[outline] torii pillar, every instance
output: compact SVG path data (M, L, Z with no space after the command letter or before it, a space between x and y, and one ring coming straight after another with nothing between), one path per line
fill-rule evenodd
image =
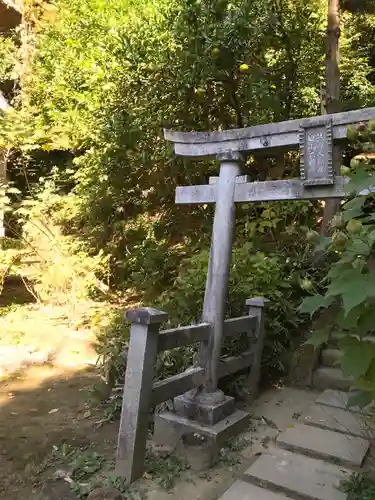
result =
M228 285L235 226L235 203L234 199L236 182L237 177L241 174L241 166L244 160L243 156L238 152L228 152L217 155L217 159L220 163L220 171L216 189L216 202L208 269L203 310L202 321L213 324L213 334L206 345L202 345L200 356L201 364L205 363L205 382L204 391L211 394L218 390L218 371L223 333L225 305L228 291Z

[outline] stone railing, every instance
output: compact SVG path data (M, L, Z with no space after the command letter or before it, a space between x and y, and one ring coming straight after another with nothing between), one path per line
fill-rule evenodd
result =
M229 436L241 431L248 423L248 413L235 411L233 398L225 396L219 390L214 394L218 401L200 402L190 396L183 398L193 390L197 393L204 390L205 374L210 361L204 357L204 346L209 344L213 334L211 324L206 323L160 331L161 326L167 319L167 313L151 308L140 308L126 313L126 319L131 322L131 328L118 442L116 466L116 473L126 479L129 483L142 476L143 472L150 410L158 404L175 398L176 414L168 413L157 415L160 428L155 421L155 435L160 434L160 430L165 423L180 438L186 433L198 431L216 444ZM255 396L259 382L261 357L265 335L264 322L264 307L267 301L261 298L255 298L245 301L250 310L248 315L224 321L223 330L224 339L245 332L248 336L248 345L245 351L238 356L222 357L218 367L218 379L249 368L249 392ZM163 351L192 344L198 340L202 346L199 365L190 368L184 372L160 381L154 381L154 377L157 355ZM165 443L169 439L163 429L161 438Z

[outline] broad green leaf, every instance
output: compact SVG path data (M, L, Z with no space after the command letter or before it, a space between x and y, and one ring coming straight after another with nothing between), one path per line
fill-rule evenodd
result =
M371 391L363 391L359 390L361 391L354 391L350 393L349 392L348 404L348 408L358 407L358 408L362 409L366 407L373 402L375 396L375 392Z
M371 251L371 246L366 242L358 238L353 241L348 250L353 253L359 255L367 256Z
M374 391L375 393L375 360L374 358L371 362L370 366L364 376L362 376L355 381L355 386L356 388L368 391Z
M371 363L375 357L375 349L372 343L358 340L357 338L348 336L338 343L341 349L343 354L340 360L341 366L344 373L357 379L364 376L370 367Z
M352 348L356 348L360 343L360 342L356 336L350 335L346 335L339 339L338 344L341 350L349 350Z
M305 313L311 316L318 310L321 308L326 308L333 303L333 298L328 298L325 296L319 295L310 296L305 298L302 303L299 307L299 312L303 314Z
M314 252L321 252L327 249L327 248L331 243L332 239L331 237L321 236L320 236L318 241L314 249Z
M375 305L374 303L366 303L367 308L363 313L358 315L357 331L358 335L362 336L366 336L375 331L374 313Z
M375 296L375 283L364 282L359 280L356 282L351 284L352 287L348 286L344 293L342 291L341 295L346 315L355 307L363 302L370 296Z
M353 252L351 248L347 249L345 251L342 255L338 264L340 266L343 264L351 263L355 260L357 259L357 254L354 252ZM339 275L339 270L338 273Z
M328 329L320 329L322 330L318 330L312 334L312 336L304 343L307 345L313 345L315 349L316 348L328 342L330 334L330 330Z
M353 274L358 274L358 271L355 271L350 263L344 262L340 261L332 265L330 270L327 276L332 282L336 282L338 279L341 283L341 280L351 279L353 276ZM334 290L333 283L331 285L331 290Z
M362 191L373 187L375 183L375 178L371 176L366 170L362 169L358 169L351 175L349 183L345 186L345 190L348 194L354 192L358 194Z
M363 206L366 200L366 197L360 196L354 198L345 204L343 210L342 215L345 221L347 221L351 219L359 216L362 215L363 211Z
M336 320L337 325L344 330L350 330L358 328L358 323L362 315L366 310L366 304L363 303L358 306L354 308L346 315L344 311L341 309L338 314Z
M374 245L375 241L375 230L370 230L372 231L369 231L367 235L368 241L370 246Z
M346 315L355 307L371 297L375 297L375 282L370 275L363 274L354 268L352 271L347 272L333 280L330 284L327 291L327 295L332 296L341 296L343 302L345 314Z
M344 212L348 210L357 209L362 209L363 206L366 200L366 198L364 197L356 197L351 200L347 201L343 207L343 210Z

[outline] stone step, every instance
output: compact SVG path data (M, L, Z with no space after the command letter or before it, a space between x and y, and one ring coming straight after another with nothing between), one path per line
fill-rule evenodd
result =
M362 415L346 411L338 408L326 406L319 404L312 404L299 419L299 422L304 424L334 431L359 437L370 439L373 435L373 431L365 421Z
M342 356L342 352L340 350L332 348L327 348L322 351L321 356L321 362L322 366L331 367L340 367L340 360Z
M277 444L284 449L291 451L300 452L313 457L331 461L338 464L356 467L360 467L366 455L369 448L369 442L362 438L346 435L329 430L325 430L315 427L300 424L296 424L291 428L286 429L277 439Z
M349 390L353 382L351 378L344 376L340 368L335 368L323 366L314 371L313 376L313 385L315 389L322 390L328 389Z
M271 491L267 489L262 488L240 480L237 480L223 495L219 497L219 500L290 500L290 498L281 493L276 493Z
M333 407L338 408L352 412L359 412L366 413L366 408L362 409L358 407L349 407L348 404L351 392L347 392L339 391L331 389L327 389L317 398L316 403L321 405Z
M339 490L341 481L345 480L350 476L350 472L343 468L333 464L287 451L273 448L254 462L245 473L244 478L253 484L259 485L269 488L274 491L280 491L293 498L313 500L346 500L347 494Z

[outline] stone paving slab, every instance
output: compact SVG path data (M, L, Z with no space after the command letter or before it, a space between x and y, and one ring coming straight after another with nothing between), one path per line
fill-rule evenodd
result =
M316 403L337 408L338 408L352 412L366 412L365 408L362 409L357 406L353 407L349 407L348 404L350 393L331 389L327 389L317 398Z
M271 491L251 484L240 480L237 480L218 500L290 500L290 498L281 493L276 493Z
M350 472L336 465L302 455L274 448L268 453L263 455L258 459L254 463L245 473L245 479L254 484L261 485L269 488L275 491L281 491L287 495L297 498L305 498L311 500L346 500L347 495L339 490L340 482L350 476Z
M369 447L369 441L358 437L346 435L329 430L324 430L316 427L297 424L292 428L287 429L277 438L277 444L281 447L291 451L300 452L316 458L326 459L345 465L357 467L361 466Z
M373 432L365 422L361 415L346 411L339 408L332 407L319 404L312 404L307 410L299 419L299 422L304 424L331 430L345 434L349 434L357 437L370 438Z

